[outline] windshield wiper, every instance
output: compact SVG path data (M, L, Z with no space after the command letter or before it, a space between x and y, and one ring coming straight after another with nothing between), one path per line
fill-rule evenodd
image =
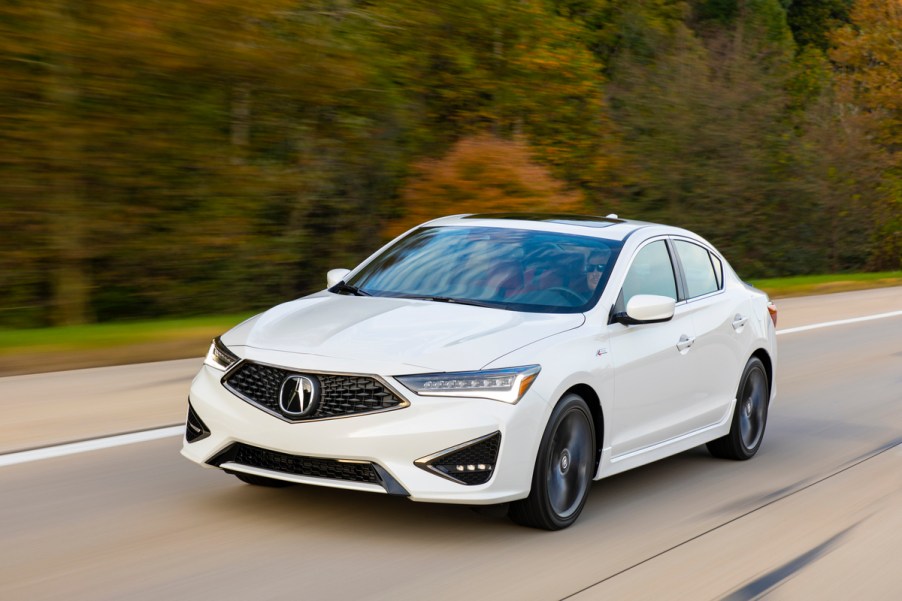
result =
M463 299L441 296L414 296L409 298L416 300L426 300L436 302L442 302L446 303L468 305L491 308L499 308L499 304L467 299Z
M371 294L359 288L341 281L329 290L339 294L351 294L357 296L372 296Z

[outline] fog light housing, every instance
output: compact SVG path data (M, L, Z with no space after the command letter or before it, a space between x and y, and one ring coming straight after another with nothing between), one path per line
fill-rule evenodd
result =
M186 426L186 430L185 437L188 443L196 442L210 436L211 432L194 410L189 399Z
M487 483L491 478L494 472L500 447L501 437L500 431L490 434L438 452L432 455L416 460L415 465L429 472L459 484L468 485L478 485Z

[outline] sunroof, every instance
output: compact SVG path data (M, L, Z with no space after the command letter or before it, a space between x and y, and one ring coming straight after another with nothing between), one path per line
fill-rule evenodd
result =
M565 214L529 213L496 213L492 214L479 214L467 215L462 219L496 219L509 220L536 221L596 228L602 228L625 222L624 220L605 217Z

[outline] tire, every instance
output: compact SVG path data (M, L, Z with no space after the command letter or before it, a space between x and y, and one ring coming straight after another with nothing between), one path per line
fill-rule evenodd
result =
M748 460L756 454L762 443L767 420L769 397L769 385L766 371L761 360L753 356L747 363L740 381L729 434L706 444L709 451L714 457L737 460Z
M541 441L532 478L531 488L528 498L510 503L508 515L515 522L522 525L547 530L560 530L574 523L584 507L594 474L596 448L594 424L590 410L584 400L576 394L567 394L554 408Z
M276 488L281 488L294 485L296 483L261 476L239 472L230 472L241 481L251 485Z

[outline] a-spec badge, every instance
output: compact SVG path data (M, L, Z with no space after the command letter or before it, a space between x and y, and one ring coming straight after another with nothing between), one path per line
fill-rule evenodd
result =
M286 378L281 385L279 396L279 408L286 417L295 419L309 416L315 413L320 399L320 391L319 382L314 378L301 375L293 375Z

